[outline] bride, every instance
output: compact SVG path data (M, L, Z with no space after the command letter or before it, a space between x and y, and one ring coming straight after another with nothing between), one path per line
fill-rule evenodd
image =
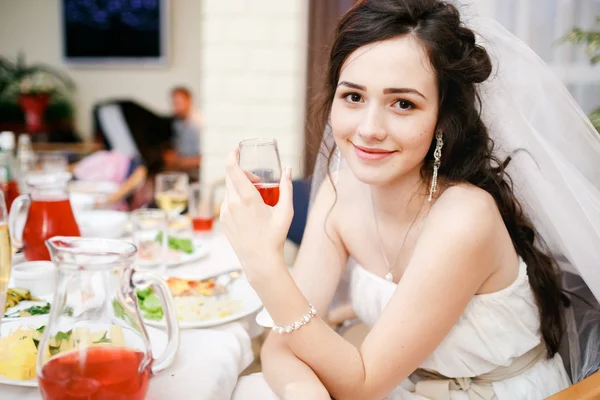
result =
M593 261L598 260L598 181L600 142L588 122L563 89L530 50L489 20L477 27L481 38L464 25L455 6L440 0L361 0L340 20L331 52L323 101L317 108L322 126L329 123L335 144L327 160L333 172L320 185L291 277L283 259L283 246L293 213L291 171L286 168L281 181L279 204L267 207L237 161L237 149L230 157L227 168L227 192L221 215L222 225L249 279L273 321L274 329L263 346L261 357L264 374L242 379L234 398L334 399L543 399L571 385L558 349L564 335L569 298L562 292L561 275L555 256L565 257L584 279L598 283L598 273ZM349 291L354 312L371 329L359 349L333 331L324 319L344 272L350 275ZM567 213L593 246L575 253L571 230L559 233L560 212ZM532 97L551 86L546 96ZM349 259L354 261L352 269L344 271Z

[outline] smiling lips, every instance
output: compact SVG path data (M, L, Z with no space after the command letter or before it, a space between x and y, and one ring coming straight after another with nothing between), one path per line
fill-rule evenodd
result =
M390 156L397 151L391 151L382 149L361 147L353 144L356 153L359 158L364 160L375 161L379 161L384 159Z

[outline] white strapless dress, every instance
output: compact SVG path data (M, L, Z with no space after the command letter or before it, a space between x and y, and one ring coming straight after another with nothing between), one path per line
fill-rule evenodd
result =
M501 366L509 366L513 358L519 357L541 343L540 326L538 311L528 279L525 262L520 262L518 278L512 285L498 292L474 296L457 323L438 347L423 363L420 367L433 370L449 377L473 377L487 373ZM551 359L543 358L522 374L516 377L494 383L493 387L498 400L542 400L568 387L571 383L558 353ZM373 326L396 289L397 285L382 278L355 264L350 270L350 297L356 314L367 326ZM265 383L261 374L242 378L233 398L237 400L276 398ZM387 400L428 400L412 392L414 385L408 378L388 396ZM465 392L451 391L451 400L469 400Z

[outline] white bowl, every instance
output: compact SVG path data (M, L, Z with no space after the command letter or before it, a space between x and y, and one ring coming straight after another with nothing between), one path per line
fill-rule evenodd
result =
M53 293L55 289L56 281L56 269L53 263L49 261L31 261L13 265L11 275L11 277L15 287L20 288L28 289L34 297L38 297Z
M71 206L74 212L76 212L93 209L95 202L98 197L98 195L86 193L70 193L69 196Z
M85 237L108 238L119 238L123 236L127 228L129 218L127 213L118 211L106 210L91 210L89 211L76 211L75 216L82 236Z
M108 181L71 181L68 186L70 202L72 207L75 212L83 210L89 210L93 209L96 201L105 199L118 190L119 186L117 183Z

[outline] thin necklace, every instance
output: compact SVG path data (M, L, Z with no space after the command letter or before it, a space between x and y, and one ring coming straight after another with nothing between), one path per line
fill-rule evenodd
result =
M387 281L394 282L393 268L398 260L399 256L403 251L407 238L413 227L421 211L422 205L412 221L405 235L401 246L398 252L394 258L392 264L389 263L384 247L379 228L378 219L376 213L372 189L371 191L371 195L373 215L375 222L376 231L379 244L382 255L388 271L384 277Z

